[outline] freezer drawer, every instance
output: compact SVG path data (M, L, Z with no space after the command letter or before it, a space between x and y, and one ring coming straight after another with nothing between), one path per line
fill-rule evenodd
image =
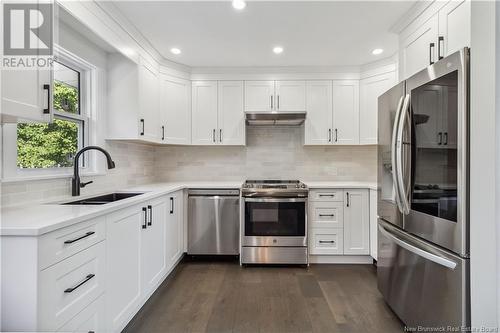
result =
M239 191L235 190L216 190L212 191L200 190L190 190L188 200L188 246L187 253L193 255L235 255L239 254L239 228L240 222Z
M469 260L460 257L443 250L406 233L384 221L378 220L378 260L377 267L378 287L385 300L404 323L412 327L455 327L470 326L469 271Z

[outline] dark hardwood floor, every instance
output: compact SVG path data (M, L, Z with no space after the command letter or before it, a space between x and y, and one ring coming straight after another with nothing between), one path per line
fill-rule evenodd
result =
M182 262L125 329L124 332L285 332L380 332L386 333L403 331L403 325L384 302L376 287L376 269L371 265L312 265L308 268L290 267L241 267L235 263Z

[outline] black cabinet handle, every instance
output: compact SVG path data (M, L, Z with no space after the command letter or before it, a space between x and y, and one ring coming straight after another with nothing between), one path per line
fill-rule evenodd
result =
M216 135L215 132L216 134L216 129L213 129L213 141L215 144L216 140Z
M278 111L280 107L280 97L281 96L277 95L277 107Z
M335 132L335 142L338 142L338 131L336 127Z
M439 36L438 39L438 60L445 58L443 57L445 56L441 54L441 52L444 48L444 36ZM442 48L441 46L442 44Z
M94 231L90 231L86 233L86 234L74 239L70 240L68 240L64 241L64 244L71 244L85 238L90 236L96 233Z
M327 243L334 244L335 242L336 241L330 240L331 241L326 241L320 240L319 242L320 244Z
M153 225L152 224L152 206L150 205L148 205L147 208L149 212L149 220L147 224L149 226Z
M43 87L44 90L47 90L47 108L44 108L43 110L43 114L50 114L50 103L51 99L50 88L50 84L44 84Z
M334 214L319 214L319 217L334 217Z
M219 140L222 144L222 129L219 129Z
M162 142L165 138L165 126L162 126Z
M444 143L442 144L447 145L448 143L448 133L446 132L444 132Z
M147 227L147 211L146 207L142 207L142 210L144 219L144 223L142 225L142 229L146 229Z
M332 198L336 196L333 194L319 194L319 197L332 197Z
M442 132L439 132L438 135L438 145L441 145L442 144L442 140L443 136Z
M331 129L328 129L328 142L331 142L332 136Z
M87 277L75 286L70 288L67 288L65 291L64 289L64 293L70 293L72 292L87 282L95 276L95 274L90 274L86 276Z
M273 110L273 97L271 94L270 99L271 110L272 108Z
M435 46L435 43L430 43L429 46L429 61L430 65L434 64L433 54L433 50Z
M346 206L349 207L350 205L350 199L349 192L347 192L346 195L346 201L347 199L346 204Z
M141 125L142 125L142 129L140 133L140 134L142 137L145 133L145 121L144 119L140 119Z
M170 214L173 214L174 212L174 198L172 197L170 197Z

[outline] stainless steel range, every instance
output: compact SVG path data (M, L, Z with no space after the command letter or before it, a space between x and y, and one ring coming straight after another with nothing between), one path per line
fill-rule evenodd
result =
M242 195L243 199L242 210L241 245L242 243L241 258L242 264L308 264L307 237L307 207L308 189L306 185L297 180L247 180L242 187Z

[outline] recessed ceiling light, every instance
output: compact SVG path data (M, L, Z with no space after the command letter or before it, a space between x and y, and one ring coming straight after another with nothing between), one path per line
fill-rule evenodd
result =
M377 48L373 50L372 53L374 55L378 55L382 53L383 53L384 50L380 48Z
M171 47L170 51L172 54L177 55L181 54L181 50L178 48L174 48L176 47L172 48Z
M279 46L277 46L273 48L273 52L276 54L279 54L283 52L283 47Z
M232 3L233 8L237 10L243 10L246 6L246 2L243 0L233 0Z

